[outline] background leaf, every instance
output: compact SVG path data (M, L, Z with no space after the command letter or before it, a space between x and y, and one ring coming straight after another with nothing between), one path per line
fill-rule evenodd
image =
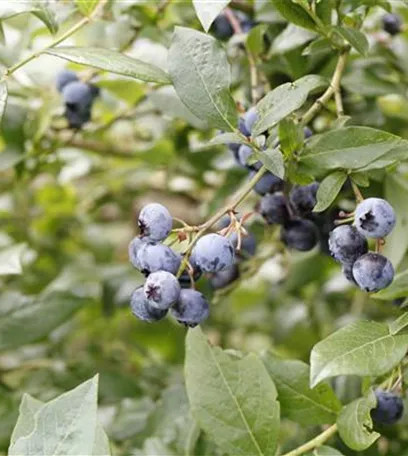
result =
M169 71L176 91L183 103L198 117L206 121L211 126L232 132L237 126L237 115L234 101L229 93L230 77L230 69L225 52L220 45L214 38L194 30L182 27L176 27L173 37L168 57Z
M369 43L366 37L363 33L358 30L352 28L337 26L333 26L332 29L348 42L352 46L362 55L364 56L367 54L369 47Z
M395 275L394 279L390 286L385 289L373 294L374 298L382 300L389 300L401 298L406 297L408 293L408 269Z
M81 12L83 14L86 16L89 16L95 8L99 2L99 0L75 0L75 2L78 8Z
M21 274L22 272L21 256L26 249L26 244L17 244L4 249L0 250L0 276L4 275L15 274Z
M285 19L290 22L301 27L313 30L317 27L314 21L306 11L300 6L292 2L292 0L272 0L274 6Z
M193 415L205 432L209 434L220 447L233 454L274 455L276 450L279 430L279 404L276 399L277 393L272 381L261 361L254 355L250 355L242 359L234 359L217 348L211 348L200 328L189 330L186 341L186 357L185 370L187 391Z
M315 345L311 353L311 368L310 383L312 388L323 380L334 376L345 375L378 376L384 374L396 366L405 355L408 348L408 335L402 335L392 336L386 324L366 321L358 321L339 330Z
M105 48L87 47L74 47L62 46L46 50L45 53L71 61L80 64L89 66L110 72L127 76L144 81L165 84L171 83L165 71L151 64Z
M0 6L0 20L8 19L20 14L31 13L38 17L50 31L53 34L58 31L58 24L54 13L50 6L50 2L47 0L25 0L27 1L15 2L3 2Z

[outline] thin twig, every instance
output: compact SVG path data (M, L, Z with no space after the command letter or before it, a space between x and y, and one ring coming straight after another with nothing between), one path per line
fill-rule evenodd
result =
M283 456L299 456L322 445L334 435L337 431L337 424L334 424L316 437L295 449L289 452L284 454Z

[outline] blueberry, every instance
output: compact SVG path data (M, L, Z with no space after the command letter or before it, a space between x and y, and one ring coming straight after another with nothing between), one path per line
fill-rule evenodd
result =
M250 19L245 19L247 20L242 21L241 26L242 32L244 33L248 33L256 26L256 22Z
M211 286L215 289L221 289L226 287L235 281L239 276L239 270L238 265L234 263L233 265L226 269L212 274L209 280Z
M295 210L299 215L305 215L312 211L315 206L317 201L316 196L319 185L316 181L314 183L304 186L295 186L290 190L289 196L290 202Z
M231 221L231 217L228 215L224 215L216 224L215 226L217 231L227 228L230 225Z
M342 271L347 280L357 285L353 275L353 264L344 263L342 267Z
M259 161L253 162L255 163L249 164L248 162L252 154L252 150L249 146L245 145L241 145L238 150L236 154L234 154L236 160L239 165L250 170L254 170L257 171L262 167L262 163Z
M145 244L138 249L136 261L139 270L146 275L147 275L153 272L161 271L166 271L176 275L181 263L181 256L177 254L169 247L159 243L145 242Z
M218 234L207 234L199 239L197 243L193 249L192 254L199 268L206 272L216 272L225 269L233 264L234 258L234 247L228 239Z
M244 117L240 117L239 119L239 123L238 128L239 130L244 136L249 137L251 136L251 131L247 127L246 119L245 115Z
M291 248L301 251L308 251L314 248L318 241L318 234L317 229L313 222L303 219L290 220L285 224L281 231L281 239L284 244Z
M248 233L246 236L242 235L241 238L241 243L240 250L238 254L244 257L254 256L256 252L256 238L252 233ZM234 248L237 249L238 243L238 236L236 232L233 232L229 237L229 239Z
M255 107L251 107L245 114L244 119L246 128L250 133L251 135L254 123L256 122L258 118L258 114Z
M167 209L167 208L160 204L156 203L152 203L143 207L139 215L138 224L141 235L148 238L153 241L161 241L165 239L171 231L173 222L171 215Z
M370 292L375 292L385 288L390 285L393 280L394 274L394 270L392 264L387 258L380 254L369 252L357 259L353 266L353 276L358 286L363 290Z
M182 289L180 293L180 297L177 303L171 308L170 313L178 322L190 327L195 327L209 317L209 304L203 294L193 289Z
M144 287L144 293L149 302L152 306L162 310L168 309L179 300L181 287L175 275L165 271L158 271L150 274L147 278Z
M259 211L262 216L268 224L279 224L283 225L288 221L290 217L287 206L286 199L283 193L277 192L278 193L264 195L260 200Z
M377 400L377 404L375 408L371 410L371 417L374 423L378 425L390 425L394 424L400 420L402 416L404 411L404 407L402 399L398 396L391 392L380 390L376 390L375 395Z
M402 30L402 24L403 26L402 18L397 14L391 14L391 13L383 16L382 20L383 24L383 29L388 33L393 36L399 34Z
M92 103L94 98L93 92L91 86L81 81L75 81L69 83L63 87L62 92L65 104L65 115L71 128L80 128L85 123L90 120Z
M162 310L152 306L148 301L145 296L143 289L143 287L140 287L132 293L131 300L131 309L133 314L139 319L146 322L155 322L160 320L164 318L167 314L167 310Z
M79 81L77 76L73 71L69 70L63 70L57 75L56 82L56 87L59 93L60 92L61 92L64 87L68 84L75 81Z
M283 189L283 184L284 184L283 180L273 174L269 172L266 172L257 183L254 188L255 192L261 195L264 195L268 193L274 193L275 191L279 191ZM251 178L254 176L255 172L251 172L250 177Z
M225 14L220 13L214 21L211 27L213 32L217 39L222 40L226 40L232 37L234 33L234 31L229 21L225 15Z
M309 127L305 127L304 130L304 138L307 139L311 137L312 135L313 137L313 133L312 131Z
M330 233L329 244L330 251L333 257L339 262L349 264L353 264L359 257L368 252L368 244L366 239L354 226L346 225L341 225L336 228Z
M193 276L194 282L195 282L200 279L201 275L202 275L202 271L198 266L193 255L190 255L189 260L190 265L193 269ZM189 274L186 268L182 273L180 277L179 278L179 282L182 287L189 286L191 285L191 279Z
M135 237L130 243L128 249L129 255L129 259L133 266L139 270L142 270L141 265L138 259L138 254L139 252L146 243L145 241L138 237Z
M382 238L388 235L394 227L396 222L396 217L393 207L386 201L379 198L368 198L361 202L357 207L355 213L355 225L360 232L364 235L371 238Z

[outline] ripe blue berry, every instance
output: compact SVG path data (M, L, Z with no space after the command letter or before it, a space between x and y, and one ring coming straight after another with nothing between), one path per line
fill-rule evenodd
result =
M285 224L281 231L281 239L284 244L291 248L301 251L308 251L314 248L318 241L318 234L317 229L313 222L303 219L290 220Z
M268 193L273 193L283 189L283 184L284 184L283 180L273 174L269 172L266 172L257 183L254 188L255 192L261 195L264 195ZM251 172L250 177L251 178L254 176L255 172Z
M353 264L344 263L342 267L342 271L347 280L357 285L353 275Z
M399 421L402 417L404 411L404 407L402 399L398 396L391 392L381 390L377 390L375 393L377 401L377 404L375 408L371 410L371 417L374 423L378 425L390 425L394 424Z
M393 207L386 201L379 198L368 198L361 202L357 207L355 213L355 225L360 232L365 236L372 238L382 238L388 235L394 227L396 222L396 217Z
M236 280L239 276L239 270L238 266L235 262L233 265L226 269L222 271L217 272L211 275L209 280L211 286L215 289L221 289L226 287Z
M312 130L308 127L305 127L304 130L304 138L306 139L310 138L313 134Z
M233 264L234 258L234 248L229 239L217 234L209 234L200 238L193 249L192 254L196 263L200 269L206 272L216 272L225 269Z
M234 33L234 31L228 19L225 15L225 14L220 13L214 21L211 28L216 38L220 40L226 40L230 38L231 38Z
M64 87L68 84L75 81L79 81L78 80L77 74L70 70L63 70L57 75L56 82L56 87L59 93L60 92L61 92Z
M284 225L289 219L289 214L286 199L283 193L277 192L278 193L264 195L260 200L259 211L262 216L268 224L279 224Z
M256 238L252 233L248 233L246 236L242 235L241 238L241 244L240 249L237 253L241 256L247 257L254 256L256 252ZM238 245L238 236L236 231L229 236L229 239L234 248L237 249Z
M235 157L237 162L240 166L248 169L257 171L258 170L262 167L262 163L259 161L257 161L251 164L249 164L249 160L251 155L252 155L252 150L249 146L245 145L241 145L238 150L236 154L234 154Z
M164 318L167 314L167 310L163 310L152 306L148 301L145 296L144 292L143 287L140 287L132 293L131 300L131 309L133 314L139 319L146 322L155 322L160 320Z
M138 254L139 252L146 243L145 241L138 237L135 237L130 243L128 249L129 255L129 259L130 261L136 269L141 270L142 268L140 263L138 259Z
M209 317L209 304L203 294L193 289L181 289L180 296L178 302L171 308L170 313L178 322L190 327L195 327Z
M245 113L244 118L246 129L251 133L252 133L252 129L254 124L257 120L258 118L258 114L255 107L252 107Z
M385 288L390 285L393 280L394 274L394 269L390 261L384 256L380 254L369 252L357 259L353 266L353 276L358 286L363 290L370 292L375 292Z
M401 17L397 14L388 14L384 15L382 20L383 24L383 29L388 33L393 36L398 34L401 32L403 23Z
M290 190L289 196L290 202L295 210L299 215L305 215L312 211L315 206L317 201L316 196L319 185L317 182L312 183L312 184L304 186L295 186Z
M144 293L149 302L152 306L162 310L169 309L179 299L181 287L175 275L165 271L158 271L151 274L147 278L144 287Z
M163 241L168 235L172 228L172 218L167 208L160 204L156 203L152 203L143 207L139 215L138 224L141 235L148 238L153 241Z
M71 128L79 128L88 121L90 120L92 103L94 98L93 90L90 85L81 81L75 81L69 83L63 87L62 92L65 104L65 115Z
M169 247L159 243L144 242L144 245L139 248L135 264L137 264L140 271L146 275L147 275L153 272L162 271L166 271L175 275L180 267L181 261L181 256L177 254Z
M193 276L194 282L200 279L202 273L201 269L197 265L193 255L190 255L189 260L190 265L193 269ZM179 282L182 287L191 286L191 279L189 274L186 268L182 273L180 277L179 278Z
M368 244L366 239L354 226L346 225L341 225L336 228L330 233L329 242L329 248L332 255L338 262L349 264L353 264L357 259L368 251Z

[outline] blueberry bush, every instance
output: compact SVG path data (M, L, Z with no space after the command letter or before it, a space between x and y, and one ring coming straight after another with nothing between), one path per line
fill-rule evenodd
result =
M0 455L264 456L408 456L408 334L408 2L404 0L150 0L25 0L0 2L0 222Z

